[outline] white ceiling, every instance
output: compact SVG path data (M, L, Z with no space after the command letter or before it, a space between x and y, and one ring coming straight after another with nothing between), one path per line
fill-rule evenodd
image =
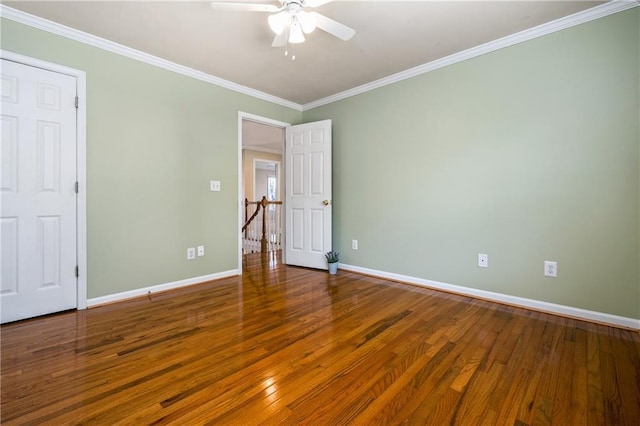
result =
M256 151L267 152L275 154L282 154L284 139L284 129L275 126L267 125L248 120L243 120L242 125L242 130L243 148Z
M271 48L273 35L267 23L268 13L221 11L210 8L210 0L198 1L177 0L169 1L88 1L10 1L0 0L4 5L123 45L215 77L271 95L293 104L302 106L448 56L597 6L606 2L593 0L463 1L396 1L336 0L314 10L355 29L357 34L349 41L345 42L318 30L306 36L306 42L295 46L296 61L284 56L284 48ZM247 149L275 153L282 153L283 129L249 121L243 121L243 146ZM278 0L240 0L254 3L277 4Z
M284 56L284 48L271 48L273 36L267 24L267 13L218 11L211 8L208 1L2 1L5 5L138 50L181 65L302 105L330 96L376 80L598 5L602 1L478 1L392 1L336 0L315 10L356 29L357 33L350 41L344 42L318 29L307 37L307 41L295 47L295 62ZM277 1L256 1L275 5Z

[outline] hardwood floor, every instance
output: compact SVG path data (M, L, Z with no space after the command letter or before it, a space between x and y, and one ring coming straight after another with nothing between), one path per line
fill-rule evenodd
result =
M74 311L6 325L1 328L1 419L3 425L23 424L240 424L412 424L585 425L589 424L638 425L640 417L640 335L636 332L578 321L340 271L336 277L321 271L282 266L276 258L262 268L259 255L246 258L245 275L84 311Z

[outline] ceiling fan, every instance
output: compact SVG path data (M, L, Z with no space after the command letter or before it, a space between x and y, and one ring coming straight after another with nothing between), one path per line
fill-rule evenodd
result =
M318 28L345 41L351 39L355 34L355 30L345 25L316 12L307 12L304 8L315 8L331 2L333 0L279 0L280 5L258 3L232 2L226 1L213 1L210 6L218 10L264 12L272 13L268 18L268 23L275 35L272 45L274 47L282 47L288 43L297 44L305 41L304 34L308 34Z

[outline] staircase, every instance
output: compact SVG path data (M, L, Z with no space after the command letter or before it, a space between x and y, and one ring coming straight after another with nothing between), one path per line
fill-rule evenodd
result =
M282 238L282 201L269 201L265 196L259 201L250 201L245 198L245 222L242 228L243 236L243 254L256 253L260 252L265 253L281 250Z

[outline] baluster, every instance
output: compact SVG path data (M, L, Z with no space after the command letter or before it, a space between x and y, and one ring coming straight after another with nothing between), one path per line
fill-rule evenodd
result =
M277 250L282 249L281 242L282 244L282 204L280 204L276 206L278 214L277 217L277 232L276 236L277 240Z
M261 199L261 204L263 208L262 211L262 229L261 248L261 252L265 253L267 251L266 228L266 211L267 201L266 196L263 196L262 201Z

